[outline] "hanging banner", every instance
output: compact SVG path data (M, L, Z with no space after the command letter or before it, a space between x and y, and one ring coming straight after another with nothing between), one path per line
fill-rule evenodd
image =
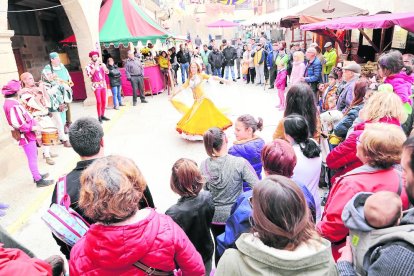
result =
M364 31L372 41L373 38L373 29L364 29ZM363 38L363 42L362 44L366 46L371 46L371 45L365 38L364 36Z
M392 42L392 46L390 47L394 48L405 49L408 35L408 31L398 26L395 26L394 29L393 37Z
M354 43L359 43L360 31L356 29L353 29L351 33L351 42Z

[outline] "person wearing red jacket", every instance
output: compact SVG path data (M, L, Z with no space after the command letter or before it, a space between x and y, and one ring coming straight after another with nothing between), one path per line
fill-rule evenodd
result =
M355 169L338 178L332 188L328 197L322 219L316 226L319 233L332 242L332 252L335 260L339 258L338 249L345 245L345 240L349 232L342 219L342 211L349 200L358 192L369 192L388 191L395 192L401 196L404 211L408 208L409 204L405 188L405 180L402 176L402 172L393 166L400 163L402 150L402 146L406 138L405 134L400 127L382 123L374 123L367 126L362 135L357 138L357 157L362 161L363 166Z
M137 204L143 194L146 183L140 171L133 161L127 158L118 156L110 156L95 160L84 172L81 177L82 188L80 193L79 206L83 209L86 216L98 222L92 225L84 237L76 243L72 249L69 264L71 276L83 275L98 275L102 276L117 275L165 275L172 274L177 268L183 276L187 275L196 276L206 274L202 258L181 228L167 215L157 213L153 208L138 209Z
M357 140L364 130L367 124L379 122L399 126L406 120L407 116L402 107L402 103L400 99L396 94L387 92L377 92L372 95L364 106L360 113L360 117L364 122L355 125L353 130L344 141L332 150L328 155L326 159L326 163L329 168L336 171L330 182L334 184L337 178L356 168L360 167L362 163L356 155L356 150Z

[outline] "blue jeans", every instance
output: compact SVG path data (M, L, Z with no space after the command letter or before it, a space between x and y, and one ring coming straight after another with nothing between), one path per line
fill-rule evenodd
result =
M234 65L229 65L225 66L225 79L228 79L229 71L229 70L231 71L232 79L235 79Z
M120 86L114 86L111 88L113 96L113 101L114 107L116 107L122 104L122 100L120 90Z
M221 67L213 67L212 70L213 76L216 76L221 77Z
M205 73L208 75L212 75L212 69L211 64L207 63L209 64L205 64L205 70L206 68Z
M185 64L181 64L181 71L182 79L182 83L184 83L186 79L186 75L188 79L188 77L189 63L183 63Z

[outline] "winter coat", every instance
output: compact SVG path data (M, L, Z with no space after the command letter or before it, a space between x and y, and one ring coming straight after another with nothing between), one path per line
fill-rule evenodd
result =
M324 74L330 74L330 73L335 65L336 67L337 55L336 51L333 47L330 51L325 51L325 52L323 56L325 60L326 61L324 70Z
M3 244L0 243L0 275L13 275L17 276L21 275L40 276L52 276L52 269L50 264L43 260L35 258L31 258L20 249L12 248L4 248Z
M394 92L400 97L403 103L407 103L408 102L411 106L412 104L412 100L410 97L412 94L412 90L413 81L411 77L406 75L405 73L399 73L387 77L384 81L384 83L392 84Z
M228 249L220 259L215 275L218 276L258 275L280 275L289 276L298 275L317 276L324 275L329 276L338 275L334 261L331 254L331 247L329 241L322 238L318 238L310 239L306 244L302 244L294 251L273 248L265 245L255 234L245 233L240 236L236 241L237 249Z
M276 51L270 51L267 56L267 58L266 62L267 66L269 69L275 67L273 68L277 68L277 66L275 62L274 63L275 58L275 54L277 59L278 53L278 51L274 52Z
M346 204L342 213L342 220L344 221L345 225L350 231L349 236L352 241L351 245L353 262L353 269L360 275L367 275L368 270L370 275L377 275L371 267L372 263L377 259L378 250L377 249L381 250L384 244L393 243L398 241L403 242L407 242L413 249L414 241L414 224L402 225L395 225L378 228L374 228L369 225L365 218L364 207L367 199L375 193L359 192ZM407 274L395 273L391 273L391 275L414 275L414 272ZM404 188L401 180L400 185L400 193ZM394 264L390 267L401 269ZM414 251L410 251L411 255L414 256Z
M401 181L405 187L405 179L401 176L401 172L393 168L383 169L375 168L368 165L364 165L355 169L336 179L335 183L332 187L327 200L321 221L315 226L322 236L334 243L333 252L334 258L337 259L339 255L337 250L342 247L349 230L345 225L342 219L342 213L345 206L352 197L359 192L371 192L386 191L397 192L402 189L400 188ZM404 210L408 208L409 204L407 195L404 188L401 192L401 198Z
M259 137L255 137L248 140L238 141L234 142L233 146L229 149L228 153L231 155L241 157L247 160L252 166L256 172L259 179L261 179L262 165L261 156L261 152L265 144L264 140Z
M217 237L217 250L220 256L223 254L226 249L231 248L236 248L235 243L236 241L242 233L248 233L251 228L251 222L250 218L252 213L252 209L249 201L252 196L253 192L252 190L245 192L241 194L233 206L231 212L231 214L227 221L226 220L225 232ZM313 196L309 190L303 185L296 181L295 182L301 189L304 194L307 205L314 220L316 219L316 208L315 200Z
M335 127L334 130L334 134L339 137L346 138L349 129L353 124L355 120L359 115L360 110L363 108L364 104L362 103L358 105L353 107L349 110L349 111Z
M286 86L287 71L285 67L284 69L278 71L274 85L277 89L284 90L285 90Z
M213 69L214 68L221 68L221 65L222 67L224 61L224 57L222 53L221 52L217 50L212 50L208 57L209 64L210 63Z
M331 182L334 183L336 178L362 165L362 163L356 155L356 146L358 137L361 135L365 127L365 123L370 123L369 121L358 124L354 127L354 131L348 135L348 137L328 154L326 159L326 163L329 168L337 171L332 178ZM388 118L384 117L377 122L393 124L400 126L399 120L395 118Z
M260 49L260 50L254 53L254 56L253 61L255 66L258 66L264 63L266 58L266 57L265 53L263 49Z
M121 73L117 65L114 64L113 66L109 65L108 66L109 74L108 74L110 82L111 87L120 86L121 84Z
M160 69L168 69L169 67L169 61L167 57L159 56L158 62L160 67Z
M211 224L214 213L214 203L211 194L206 191L201 191L196 197L181 197L176 204L170 207L166 212L185 232L190 240L202 257L204 263L211 260L214 250L214 244L210 232Z
M227 66L234 66L234 60L237 59L237 53L235 48L231 46L227 46L222 52L224 56L224 64Z
M226 221L230 215L232 207L243 190L243 182L247 182L251 189L259 180L254 170L247 160L240 157L237 157L227 154L216 158L209 158L203 161L200 166L201 171L206 180L205 189L211 192L215 207L213 222L225 224Z
M300 82L300 78L304 76L304 74L306 66L303 61L296 62L294 61L293 60L292 65L293 65L292 70L290 77L290 85L294 85Z
M322 65L319 59L315 57L315 58L312 62L308 62L306 66L305 72L304 77L305 75L305 82L310 83L318 83L322 81L321 76L322 69Z
M116 275L148 275L133 265L135 262L139 261L148 266L167 272L172 271L178 266L184 275L204 275L205 271L202 259L184 232L169 216L156 213L155 209L150 209L149 215L144 219L140 221L129 225L119 226L115 226L99 224L93 224L83 238L76 243L71 252L71 259L69 264L71 276L84 275L84 276L91 275L109 276Z
M243 54L243 61L248 63L249 67L250 68L254 68L254 64L252 56L251 58L252 51L246 50Z
M342 88L338 97L337 105L337 109L343 112L344 113L350 105L352 103L353 97L353 93L355 85L358 79L359 78L355 78L345 83Z
M177 55L176 55L178 63L183 64L187 63L191 63L191 56L189 52L188 51L184 51L180 50L181 51L178 51Z

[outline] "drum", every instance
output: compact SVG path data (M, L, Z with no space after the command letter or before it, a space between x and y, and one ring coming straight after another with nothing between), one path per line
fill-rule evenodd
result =
M53 127L50 127L42 129L41 133L42 137L42 141L43 145L53 145L57 144L58 140L58 132L57 128Z

